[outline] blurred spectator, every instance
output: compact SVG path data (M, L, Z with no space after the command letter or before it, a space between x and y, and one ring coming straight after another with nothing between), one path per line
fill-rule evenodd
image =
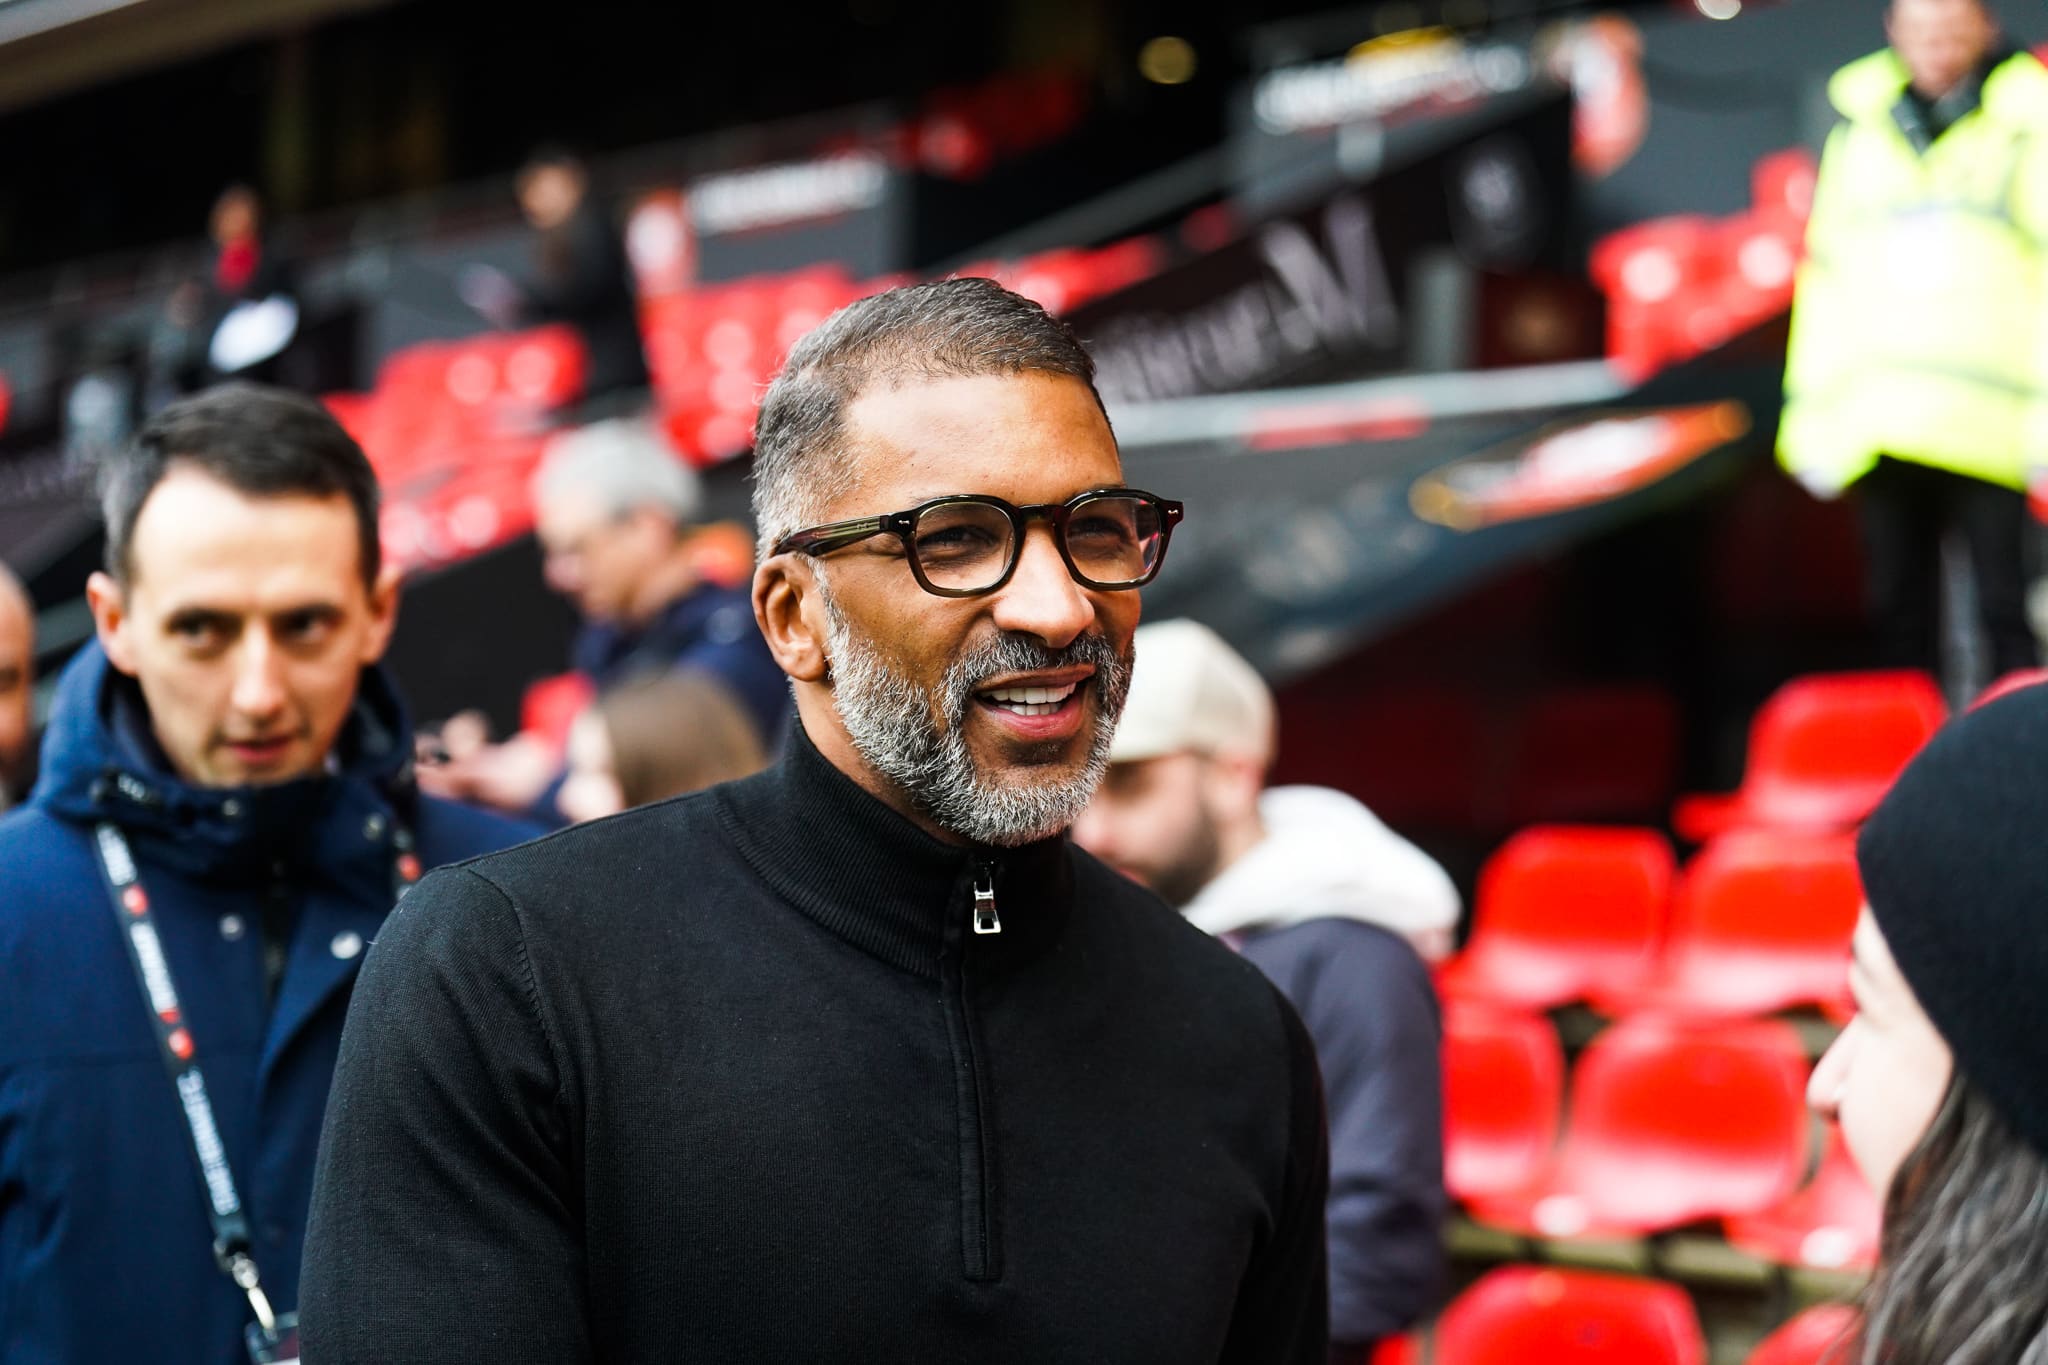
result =
M1816 1110L1838 1121L1851 1156L1884 1202L1879 1264L1865 1292L1859 1338L1827 1358L1863 1362L2034 1362L2048 1359L2048 1051L2048 939L2041 931L2042 905L2048 902L2048 850L2039 833L2048 822L2048 688L2034 685L1959 717L1918 755L1859 834L1857 855L1867 906L1855 933L1850 981L1858 1012L1815 1069L1808 1092Z
M2048 70L2005 43L1982 0L1893 0L1886 19L1891 48L1843 67L1828 88L1842 119L1825 146L1794 308L1780 447L1785 466L1816 496L1830 499L1854 483L1859 490L1874 603L1888 664L1932 668L1939 662L1940 541L1952 529L1968 544L1992 669L2000 675L2038 662L2025 607L2023 551L2027 485L2048 478L2048 428L2035 411L2044 376L2039 324L2048 303L2039 283L2038 244L2048 237Z
M1441 1228L1446 1206L1442 1169L1439 1009L1423 958L1447 953L1459 910L1457 891L1441 868L1344 793L1306 786L1261 791L1275 745L1274 702L1257 672L1207 627L1182 619L1143 626L1136 634L1137 663L1105 782L1073 829L1077 843L1159 893L1197 926L1230 942L1283 989L1310 1030L1324 1075L1330 1140L1329 1254L1332 1360L1367 1361L1377 1341L1411 1326L1435 1307L1443 1280Z
M346 1007L364 948L421 868L507 846L527 832L506 820L416 795L404 711L378 661L395 621L397 573L379 565L376 480L360 449L315 401L239 383L172 404L102 471L108 561L87 588L98 636L64 671L50 718L40 779L27 805L0 819L0 958L11 965L0 1005L0 1359L213 1365L244 1358L244 1329L295 1302L315 1151Z
M688 669L631 680L607 692L577 718L567 744L568 772L556 802L565 817L580 822L698 790L760 771L769 761L755 725L727 687L700 670Z
M588 359L584 396L574 416L579 421L593 421L635 412L648 406L650 377L643 350L637 296L620 229L597 202L581 159L560 148L536 151L516 177L515 190L523 214L539 235L535 275L522 284L485 265L468 268L459 284L465 300L497 325L511 327L560 322L575 328L585 342Z
M152 410L215 381L229 377L280 383L303 389L316 387L320 377L293 356L302 328L296 272L266 230L262 200L253 188L239 184L224 189L212 208L208 223L209 254L206 267L175 284L141 338L143 406Z
M300 301L294 271L266 229L261 199L249 185L234 185L223 192L214 205L209 226L215 253L203 287L204 299L200 311L205 342L204 375L207 379L235 377L307 387L297 374L289 373L288 355L301 330ZM174 291L166 318L176 318L182 301Z
M789 710L789 684L760 638L748 591L707 582L701 573L692 530L701 508L698 481L650 425L631 419L611 419L556 437L533 479L532 493L549 586L575 601L585 623L573 649L573 665L600 694L634 677L688 667L704 671L729 688L769 748L779 737ZM449 761L422 774L435 791L558 820L551 789L561 775L560 757L550 745L527 735L496 745L481 744L483 733L473 718L463 717L442 730Z
M31 735L35 648L33 606L22 584L4 563L0 563L0 813L11 807L27 789L32 752Z

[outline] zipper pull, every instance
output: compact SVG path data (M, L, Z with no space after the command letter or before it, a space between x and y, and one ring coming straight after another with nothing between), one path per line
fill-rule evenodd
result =
M991 865L984 863L977 870L973 887L974 901L972 928L976 935L999 934L1001 930L993 887L993 870Z

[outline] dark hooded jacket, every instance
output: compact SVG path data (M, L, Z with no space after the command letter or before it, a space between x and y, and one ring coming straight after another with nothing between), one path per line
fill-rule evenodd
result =
M410 829L427 867L516 843L528 830L506 819L418 796L410 781L411 731L385 675L368 670L330 775L262 789L194 789L175 778L152 737L139 691L93 646L62 677L43 747L41 778L28 803L0 820L0 1359L11 1365L76 1365L147 1360L157 1365L227 1365L248 1359L241 1341L249 1306L215 1265L205 1201L189 1138L93 852L93 826L107 820L123 829L140 870L250 1225L266 1291L281 1309L294 1303L314 1159L342 1024L364 948L377 933L393 901L394 828ZM267 999L266 913L284 949L274 1000Z

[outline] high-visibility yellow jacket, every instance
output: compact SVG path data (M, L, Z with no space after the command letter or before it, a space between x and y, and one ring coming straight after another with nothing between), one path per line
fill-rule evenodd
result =
M1978 105L1922 150L1895 113L1909 82L1903 65L1889 49L1845 66L1831 81L1828 94L1843 117L1826 144L1795 297L1778 452L1785 467L1811 484L1839 489L1868 472L1880 455L1893 455L2018 489L2048 463L2048 312L2042 253L2048 249L2048 69L2024 52L2002 62L1985 77Z

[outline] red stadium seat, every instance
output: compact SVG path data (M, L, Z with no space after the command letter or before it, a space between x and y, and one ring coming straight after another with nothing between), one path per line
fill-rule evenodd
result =
M538 737L557 749L565 744L575 718L592 702L594 689L589 678L581 673L569 672L539 679L528 685L522 696L521 713L522 730Z
M340 425L360 443L370 427L376 399L372 394L337 392L321 395L321 402Z
M1881 1203L1851 1159L1837 1129L1832 1130L1818 1170L1808 1184L1779 1205L1756 1214L1725 1220L1729 1243L1744 1251L1779 1264L1826 1270L1867 1270L1876 1264L1882 1214Z
M1591 257L1591 275L1608 299L1608 348L1610 356L1630 373L1645 376L1698 350L1698 339L1686 336L1682 320L1693 311L1686 303L1722 273L1716 225L1706 217L1686 215L1650 221L1617 231L1597 243Z
M1423 1347L1419 1338L1411 1334L1383 1339L1378 1343L1368 1365L1424 1365Z
M1559 827L1532 828L1514 836L1489 861L1481 875L1472 936L1463 952L1446 967L1439 982L1447 995L1540 1009L1583 998L1598 989L1639 982L1655 961L1673 877L1673 855L1662 836L1648 830Z
M1947 717L1947 707L1933 679L1915 670L1809 676L1786 683L1760 709L1751 728L1747 769L1740 790L1728 797L1691 797L1680 800L1673 819L1681 836L1697 843L1739 826L1816 830L1846 829L1867 816L1905 765Z
M572 329L565 327L538 328L512 338L500 370L503 396L519 403L551 409L569 403L581 394L585 384L586 359L584 343Z
M1802 1005L1826 1005L1839 1016L1850 1012L1846 985L1850 940L1862 902L1853 838L1846 834L1813 835L1747 829L1709 843L1680 875L1663 963L1643 988L1600 990L1594 997L1601 1009L1615 1015L1649 1011L1703 1015L1766 1014Z
M1472 1201L1473 1213L1483 1221L1532 1236L1644 1235L1715 1217L1760 1212L1789 1197L1806 1169L1808 1122L1803 1100L1807 1066L1797 1035L1780 1021L1743 1021L1705 1029L1655 1017L1629 1020L1600 1035L1579 1059L1564 1140L1550 1171L1532 1187L1503 1198Z
M1485 1274L1450 1305L1437 1326L1429 1358L1436 1365L1704 1365L1707 1354L1697 1316L1686 1293L1673 1284L1624 1276L1511 1265Z
M1766 1338L1747 1359L1746 1365L1833 1365L1837 1361L1847 1365L1847 1359L1835 1351L1858 1321L1857 1311L1847 1304L1826 1304L1808 1310L1796 1316Z
M1547 1167L1556 1144L1563 1094L1564 1056L1553 1026L1545 1017L1467 1001L1448 1001L1444 1013L1444 1170L1447 1189L1459 1201L1504 1195L1531 1185Z
M1806 148L1793 148L1765 156L1756 163L1752 172L1752 198L1755 209L1761 213L1803 223L1810 217L1818 168L1814 155Z

